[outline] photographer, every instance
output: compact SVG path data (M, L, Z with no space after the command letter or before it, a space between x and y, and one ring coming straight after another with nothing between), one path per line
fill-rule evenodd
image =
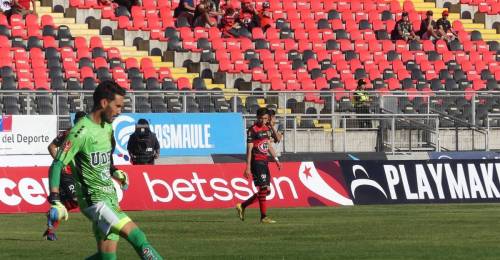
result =
M130 136L127 147L131 160L132 164L137 165L150 164L154 164L154 160L158 158L160 153L160 146L155 134L150 131L149 124L146 119L139 119L136 125L136 129L134 133Z

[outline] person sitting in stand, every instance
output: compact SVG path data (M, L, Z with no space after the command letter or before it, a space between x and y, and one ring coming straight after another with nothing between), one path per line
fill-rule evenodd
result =
M174 18L180 19L178 18L183 17L185 17L189 24L192 25L193 23L194 13L196 9L197 3L196 5L195 0L180 0L180 1L177 7L174 11Z
M196 8L196 10L194 14L194 18L193 27L203 27L208 28L217 26L217 22L216 13L214 9L213 3L209 0L202 0L202 1Z
M452 41L458 37L457 33L454 30L451 25L450 21L448 20L449 12L446 10L442 12L442 18L438 19L438 20L436 24L437 28L437 33L440 38L448 42Z
M250 0L243 0L242 2L242 6L238 21L240 25L240 26L245 28L250 32L251 32L253 28L261 26L260 25L259 14L254 7Z
M272 22L272 14L269 10L270 6L270 3L269 2L265 2L262 4L262 8L258 14L260 22L260 25L264 33L269 27L270 29Z
M395 25L395 27L392 33L392 39L395 40L403 40L407 41L412 40L419 40L419 38L415 33L413 30L413 26L411 22L409 21L409 17L408 12L404 12L402 13L402 17Z
M10 23L10 17L14 14L18 14L24 17L28 14L36 14L36 7L35 0L3 0L0 4L0 10L7 18ZM30 3L33 8L33 10L31 10Z
M234 8L230 7L226 9L220 25L223 38L227 38L238 37L238 33L237 31L240 27L239 23L237 23L238 18L238 14Z
M433 19L433 12L430 10L426 12L426 19L421 20L421 24L419 32L417 33L420 37L421 39L426 40L436 40L440 38L437 33L436 28L436 23Z

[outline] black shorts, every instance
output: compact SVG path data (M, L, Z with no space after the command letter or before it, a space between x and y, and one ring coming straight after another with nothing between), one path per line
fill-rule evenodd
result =
M263 161L255 160L251 162L251 169L253 180L255 186L269 186L270 184L270 173L267 161Z
M75 202L77 201L75 187L73 176L71 174L61 173L60 189L59 187L59 189L61 202L69 201L73 201Z

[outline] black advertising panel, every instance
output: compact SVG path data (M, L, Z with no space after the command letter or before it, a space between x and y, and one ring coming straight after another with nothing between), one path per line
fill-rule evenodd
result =
M392 204L415 203L453 203L476 202L493 202L500 201L500 160L431 160L429 161L340 161L348 191L355 204Z

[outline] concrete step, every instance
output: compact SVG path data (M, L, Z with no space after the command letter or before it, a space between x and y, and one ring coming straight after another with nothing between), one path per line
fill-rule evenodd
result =
M463 24L472 24L473 22L473 20L469 19L457 19Z
M497 34L495 29L480 29L476 30L479 31L482 35L487 34L495 34L495 35Z
M426 11L428 10L436 7L435 3L427 2L423 2L421 3L414 3L415 10L418 11Z
M110 41L112 40L112 36L108 35L101 35L98 37L101 37L102 41ZM96 36L97 35L82 35L78 37L82 37L84 38L89 42L92 37Z
M121 55L123 56L130 57L134 57L138 58L147 57L148 55L149 54L145 51L140 51L134 50L136 51L129 50L125 50L122 52L121 50Z
M130 57L131 56L137 56L133 54L137 52L137 49L135 47L120 45L116 45L114 46L108 46L111 47L115 47L119 49L121 51L119 52L127 53L131 53ZM141 53L143 53L142 51Z
M39 11L38 12L38 16L40 20L42 16L47 15L52 16L53 19L60 19L64 18L64 13L52 13L51 9L49 12Z
M100 31L97 29L86 29L84 30L71 30L71 33L73 37L89 35L94 36L100 36Z
M172 77L175 79L182 78L180 77L188 78L191 83L193 79L199 76L199 74L193 73L182 73L178 74L176 73L172 73Z
M57 26L64 25L68 26L69 27L71 31L76 30L83 30L88 29L88 25L86 24L76 24L66 23L60 24L56 23Z
M76 23L74 18L55 18L53 19L54 23L54 24L61 25L65 25L76 24Z
M206 84L207 89L211 89L218 88L223 90L225 87L225 85L223 84Z
M181 67L170 67L170 70L171 74L186 74L187 72L187 68Z
M42 6L44 7L37 5L36 10L39 15L41 14L50 13L52 12L52 8L50 7Z
M121 40L104 40L102 41L103 45L104 46L108 48L111 47L125 47L124 44L125 43Z
M471 30L484 29L484 24L473 23L471 24L463 24L464 29L467 30Z
M481 36L484 41L500 41L500 34L485 34Z
M136 58L139 62L144 58L148 58L152 60L154 64L154 62L159 62L161 61L161 57L157 56L148 56L147 52L145 51L135 51L140 54L134 55L124 55L127 57L131 57ZM123 53L122 56L124 56ZM158 57L160 58L155 58Z
M162 67L166 67L170 68L173 67L173 62L153 62L153 64L154 66L159 68Z

